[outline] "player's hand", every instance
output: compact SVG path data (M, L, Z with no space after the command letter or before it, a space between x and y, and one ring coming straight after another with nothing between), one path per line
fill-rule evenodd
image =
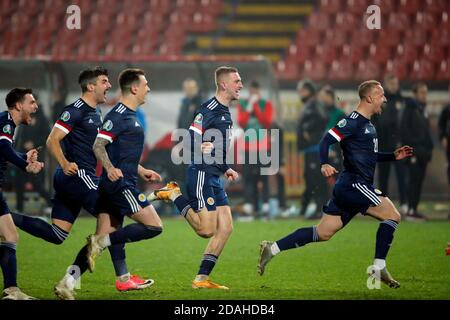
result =
M26 153L27 157L27 162L29 163L36 162L38 158L38 153L37 149L32 149L30 150Z
M201 145L201 152L204 154L211 154L212 151L214 147L213 143L209 142L203 142Z
M123 174L121 170L117 168L113 167L112 167L108 170L107 171L107 175L110 181L114 182L119 180L119 179L123 178Z
M225 175L229 181L236 181L238 179L239 175L237 172L230 168L225 172Z
M448 141L446 137L442 138L441 142L444 149L447 150L448 145Z
M29 163L26 168L26 172L34 174L38 174L43 168L44 167L44 163L42 162L35 161L30 163Z
M77 174L78 169L78 165L76 163L72 162L68 162L62 169L63 169L64 174L68 176L72 176L76 174Z
M148 169L141 169L139 173L140 177L145 181L150 182L155 182L162 181L161 175L152 170Z
M413 148L409 146L402 146L394 151L395 159L397 160L401 160L413 156Z
M323 176L328 178L329 177L333 176L333 175L338 173L338 170L337 170L332 166L328 164L323 164L321 167L321 172Z

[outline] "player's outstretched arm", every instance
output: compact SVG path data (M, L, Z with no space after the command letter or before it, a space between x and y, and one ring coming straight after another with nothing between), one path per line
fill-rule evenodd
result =
M103 138L99 137L97 137L94 143L93 147L93 151L97 159L102 162L102 164L106 171L107 171L108 177L113 182L118 180L123 177L123 172L119 169L114 167L110 160L105 147L109 142L109 141Z
M338 173L338 170L337 170L332 166L328 164L324 164L322 165L321 166L321 172L324 177L331 177L333 175Z
M144 167L139 164L138 167L138 173L141 178L145 181L149 182L153 182L162 181L161 175L152 170L144 168Z
M50 153L56 160L59 164L63 170L64 174L70 176L77 174L78 168L77 164L73 162L69 162L64 155L60 144L62 140L66 135L66 133L56 127L54 127L47 138L46 145Z

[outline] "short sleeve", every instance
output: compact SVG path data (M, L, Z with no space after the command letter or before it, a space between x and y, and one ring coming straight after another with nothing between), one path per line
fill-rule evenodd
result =
M213 119L209 114L209 113L204 114L200 112L195 115L195 116L193 121L189 128L189 130L201 135L210 127L213 121Z
M110 112L105 118L101 128L97 136L98 138L102 138L108 140L111 144L117 138L124 129L123 125L123 121L120 113L116 112Z
M12 125L8 123L5 123L1 125L0 140L3 140L8 142L12 144L13 142L14 132L15 128Z
M335 126L328 131L328 133L332 136L339 142L350 137L353 134L354 130L354 126L353 121L344 118L344 119L340 120Z
M59 118L56 122L54 126L55 127L61 130L67 134L71 132L73 128L77 125L82 118L82 112L79 108L68 107L64 109Z

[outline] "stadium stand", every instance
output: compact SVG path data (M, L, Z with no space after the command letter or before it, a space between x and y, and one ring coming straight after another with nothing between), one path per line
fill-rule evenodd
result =
M439 81L449 80L448 74L450 50L450 2L445 0L373 0L338 0L302 1L284 0L277 1L259 0L223 1L211 0L134 0L132 4L116 0L18 0L1 0L0 5L0 55L1 59L20 58L40 58L45 57L57 60L80 60L100 59L132 61L151 56L251 55L262 54L274 63L274 68L280 80L292 81L301 77L310 77L320 81L329 77L338 81L350 80L355 76L361 78L363 74L380 74L388 70L397 73L400 79L432 80ZM71 4L80 5L82 17L82 28L89 28L90 32L61 28L61 21L65 20L67 6ZM382 30L369 30L365 25L364 14L369 4L376 4L382 7Z

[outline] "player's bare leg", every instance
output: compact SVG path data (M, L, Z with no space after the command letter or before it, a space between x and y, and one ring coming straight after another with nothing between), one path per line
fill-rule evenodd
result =
M377 206L370 207L366 213L380 221L381 221L376 238L376 249L374 263L370 276L386 284L392 288L399 288L401 284L391 276L387 269L385 260L392 242L394 233L402 217L390 199L386 197L379 197L381 203Z
M264 274L266 265L271 261L273 257L282 251L302 246L310 242L327 241L337 232L344 227L340 216L331 215L327 214L323 214L322 218L317 226L306 228L302 228L297 230L291 234L275 242L265 240L260 243L260 251L257 269L258 273L262 276Z
M220 206L216 208L217 229L211 238L205 250L203 260L199 271L192 284L192 288L205 288L224 289L228 289L227 287L214 283L209 279L209 275L228 240L233 230L233 224L230 206Z

